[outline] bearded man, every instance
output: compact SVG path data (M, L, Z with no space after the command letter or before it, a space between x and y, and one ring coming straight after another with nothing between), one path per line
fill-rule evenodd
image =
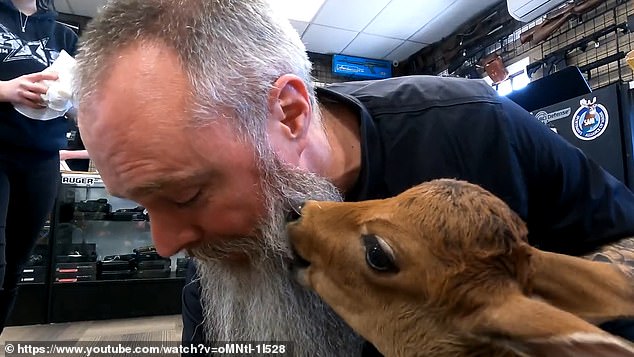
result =
M304 45L288 21L276 15L264 0L111 0L92 22L82 38L78 59L79 126L85 145L111 194L132 199L147 208L152 220L152 237L158 252L166 257L186 249L196 262L183 295L184 344L219 341L290 341L294 356L348 356L377 354L318 299L291 280L286 269L290 255L284 232L284 218L294 202L308 199L353 201L394 196L416 184L443 176L477 183L500 197L528 223L531 242L543 249L583 255L601 248L624 250L621 238L634 234L634 195L623 185L525 111L487 86L483 81L420 76L341 84L315 89Z

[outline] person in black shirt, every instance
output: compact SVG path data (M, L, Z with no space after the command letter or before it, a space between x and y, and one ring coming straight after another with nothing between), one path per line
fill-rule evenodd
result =
M0 287L0 334L3 329L15 300L18 281L38 235L52 209L59 182L59 150L65 146L66 120L60 117L49 120L35 120L21 114L14 108L21 105L29 108L40 109L45 106L41 96L48 91L42 80L57 80L57 74L41 72L53 63L63 49L73 55L78 38L72 30L57 22L53 2L49 0L0 0Z
M477 183L500 197L528 223L531 243L543 249L582 256L603 249L622 249L626 238L634 234L634 196L631 191L517 105L500 96L482 81L421 76L337 84L316 91L310 74L311 66L299 37L290 24L269 9L266 0L222 1L111 1L91 23L78 56L79 125L84 143L111 194L131 199L146 207L152 219L152 235L157 251L165 257L186 249L195 259L183 295L183 341L184 345L222 341L292 341L294 356L348 356L377 354L319 300L289 278L286 265L290 254L285 237L285 216L295 202L307 199L353 201L391 197L419 183L436 178L456 178Z

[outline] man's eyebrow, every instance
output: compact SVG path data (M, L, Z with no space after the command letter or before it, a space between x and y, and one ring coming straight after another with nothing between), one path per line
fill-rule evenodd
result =
M162 178L155 181L143 183L137 186L133 187L125 191L127 197L141 197L150 195L160 190L171 183L170 179Z
M151 181L141 183L137 186L129 188L125 193L125 196L130 197L140 197L147 196L162 190L168 187L178 186L180 183L185 182L189 184L199 182L207 182L213 180L213 175L209 171L205 172L201 172L192 174L174 174L162 176Z

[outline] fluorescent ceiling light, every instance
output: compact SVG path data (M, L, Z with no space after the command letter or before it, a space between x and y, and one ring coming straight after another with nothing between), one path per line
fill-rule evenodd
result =
M506 80L498 84L498 88L497 90L500 96L505 96L511 93L513 90L512 84L510 80Z
M530 83L530 78L525 74L527 73L522 73L512 79L512 84L513 90L519 90L525 87Z
M309 22L313 19L325 0L268 0L271 5L284 16L289 19L298 21Z

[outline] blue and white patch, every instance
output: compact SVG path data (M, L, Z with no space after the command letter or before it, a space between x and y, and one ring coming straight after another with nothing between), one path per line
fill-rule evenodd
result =
M575 136L581 140L593 140L603 134L609 123L609 115L607 109L602 105L596 103L596 97L591 101L582 98L580 102L580 107L574 114L572 120L572 130Z

